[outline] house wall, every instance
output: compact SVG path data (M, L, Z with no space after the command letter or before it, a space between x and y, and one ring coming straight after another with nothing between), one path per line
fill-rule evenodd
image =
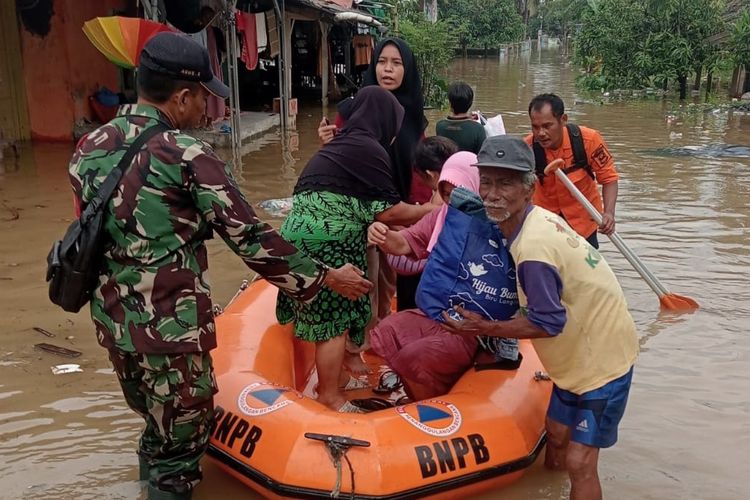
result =
M49 32L44 37L33 33L19 20L23 76L26 91L28 112L32 139L51 141L72 141L74 124L84 118L91 118L87 97L101 86L106 86L115 91L119 90L119 72L116 66L108 61L88 40L82 30L83 23L91 18L110 15L126 8L129 0L54 0Z
M15 0L0 0L0 156L2 156L2 144L4 140L12 141L28 139L29 133L26 98L22 79L20 51L20 43L16 26L16 18Z

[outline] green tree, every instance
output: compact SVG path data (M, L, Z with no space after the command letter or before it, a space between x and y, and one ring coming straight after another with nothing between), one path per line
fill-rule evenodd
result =
M516 9L515 0L445 0L439 3L441 16L449 22L455 33L457 40L465 51L467 46L481 47L487 49L497 47L501 44L520 40L523 36L524 28L523 20Z
M718 52L710 43L708 38L722 29L722 16L726 3L722 0L645 0L646 19L644 44L641 49L654 66L641 68L652 76L675 78L679 82L681 100L687 97L687 78L692 73L700 74L703 67L713 67L718 61Z
M538 19L543 20L539 24L545 32L558 37L562 40L567 39L568 35L572 34L575 28L581 24L585 13L589 12L596 3L591 0L548 0L540 6Z
M457 44L461 47L464 57L467 57L467 49L474 41L474 35L472 29L473 5L473 0L447 0L439 2L439 13L442 19L449 23Z
M476 0L471 27L473 34L474 43L485 49L485 56L488 48L494 48L504 43L517 41L523 38L525 30L524 22L512 0L492 0L486 1Z
M690 74L695 74L699 82L702 69L712 70L720 60L720 52L709 41L709 37L722 29L722 16L725 2L721 0L601 0L589 6L589 11L583 16L583 27L576 41L576 61L586 68L587 74L583 81L609 88L626 86L639 87L661 83L666 89L666 81L673 79L679 82L681 98L685 99L687 91L687 80Z
M642 41L642 31L645 24L645 11L641 3L630 0L603 0L596 8L587 10L583 15L581 31L575 40L575 61L586 69L585 83L592 87L621 87L638 86L644 77L638 64L638 49Z
M413 51L416 59L418 69L422 77L423 93L426 104L441 106L445 100L446 82L442 76L450 62L456 42L451 30L451 26L445 20L439 20L435 23L429 22L420 12L420 15L412 15L400 20L398 34L409 44Z
M750 8L745 7L736 22L732 28L727 49L731 55L733 62L737 65L744 65L745 69L750 69Z

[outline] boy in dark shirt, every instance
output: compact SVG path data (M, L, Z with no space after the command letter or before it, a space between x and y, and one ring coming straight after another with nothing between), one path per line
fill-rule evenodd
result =
M485 129L481 124L473 120L469 111L473 103L474 93L470 86L464 82L459 81L451 84L448 90L448 97L451 108L451 114L445 119L439 121L436 126L436 135L448 138L454 141L461 151L469 151L477 154L486 137Z

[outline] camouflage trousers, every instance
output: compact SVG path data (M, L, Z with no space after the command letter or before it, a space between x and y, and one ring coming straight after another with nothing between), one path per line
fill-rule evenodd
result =
M145 420L145 428L140 438L138 454L143 471L147 468L150 488L187 496L203 477L199 462L207 448L214 412L213 397L217 389L210 353L187 353L171 355L128 353L112 348L109 356L120 383L127 405Z

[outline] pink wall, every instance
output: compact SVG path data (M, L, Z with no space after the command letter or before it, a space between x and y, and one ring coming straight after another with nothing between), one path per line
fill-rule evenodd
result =
M93 47L82 31L83 22L94 17L111 15L114 9L122 9L128 4L128 0L55 0L50 34L43 38L33 35L19 22L21 37L23 68L32 138L36 140L59 141L72 141L74 123L83 118L91 118L87 97L103 85L115 91L119 90L118 69Z

